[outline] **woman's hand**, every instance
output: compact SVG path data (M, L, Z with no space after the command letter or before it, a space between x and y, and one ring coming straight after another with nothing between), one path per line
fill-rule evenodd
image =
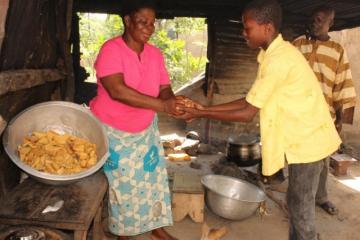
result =
M176 116L180 115L184 113L184 111L181 111L177 106L177 101L175 97L171 97L173 98L170 98L163 100L162 101L164 108L164 112L172 116Z

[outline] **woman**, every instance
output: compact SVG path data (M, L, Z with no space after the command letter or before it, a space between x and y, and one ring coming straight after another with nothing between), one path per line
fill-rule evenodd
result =
M107 41L101 48L95 64L98 82L97 96L90 103L91 110L104 125L110 141L110 157L104 166L104 170L109 182L109 228L112 233L119 236L119 239L129 239L128 237L152 231L151 239L175 239L165 232L162 227L172 225L171 205L167 174L157 124L156 112L165 112L171 115L177 115L175 97L171 88L169 79L160 50L147 43L154 31L155 9L153 2L146 0L125 0L123 4L122 18L125 29L123 35Z

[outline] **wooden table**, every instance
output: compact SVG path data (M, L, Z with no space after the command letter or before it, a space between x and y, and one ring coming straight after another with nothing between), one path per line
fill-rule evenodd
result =
M0 223L10 225L17 225L21 224L28 225L38 225L51 228L71 230L74 231L74 240L86 240L88 230L92 221L94 221L94 240L99 239L99 231L101 231L101 216L102 202L107 189L107 181L105 176L102 171L72 184L61 186L46 185L29 178L20 184L0 202ZM56 212L51 212L43 214L42 212L48 205L52 205L60 200L64 200L64 205Z

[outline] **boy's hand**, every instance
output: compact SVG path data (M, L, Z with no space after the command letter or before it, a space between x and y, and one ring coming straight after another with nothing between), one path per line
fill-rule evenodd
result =
M184 96L176 96L176 101L177 107L180 111L184 111L184 108L193 108L201 110L205 109L204 108L202 105L197 102L190 99Z
M190 107L192 108L184 107L186 108L183 108L184 113L180 115L176 116L173 116L176 118L185 120L186 122L190 122L197 118L201 117L201 110L199 110L195 108Z

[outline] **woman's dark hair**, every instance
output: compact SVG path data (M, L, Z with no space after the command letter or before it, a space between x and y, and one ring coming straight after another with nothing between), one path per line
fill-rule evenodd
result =
M122 17L133 14L134 13L143 8L149 8L154 10L155 12L156 10L156 4L154 0L123 0L122 2L120 15Z
M275 0L254 0L249 3L245 6L244 12L250 12L252 13L251 17L259 24L265 24L269 23L273 24L275 30L279 31L282 21L282 10L280 4Z

